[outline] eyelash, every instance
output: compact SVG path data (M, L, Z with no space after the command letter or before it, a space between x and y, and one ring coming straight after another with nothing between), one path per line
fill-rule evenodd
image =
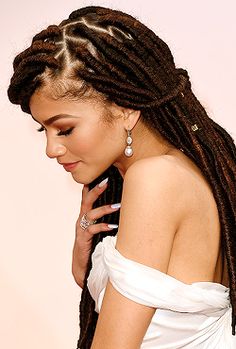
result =
M72 127L64 131L61 131L56 135L61 136L67 136L72 133L72 132L74 128L75 127ZM36 130L39 132L41 132L45 130L46 129L42 126L38 129Z

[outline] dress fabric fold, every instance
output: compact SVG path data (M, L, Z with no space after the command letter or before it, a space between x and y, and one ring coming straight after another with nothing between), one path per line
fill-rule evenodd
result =
M231 325L231 314L232 310L229 298L229 289L219 283L207 282L197 282L190 284L186 284L158 270L124 257L115 247L116 241L116 236L105 236L102 241L98 243L92 255L92 266L87 281L88 288L91 295L95 302L95 311L99 314L101 307L108 278L114 288L121 294L129 299L141 304L157 308L145 335L142 342L141 349L169 349L188 348L211 349L236 349L236 336L232 336Z

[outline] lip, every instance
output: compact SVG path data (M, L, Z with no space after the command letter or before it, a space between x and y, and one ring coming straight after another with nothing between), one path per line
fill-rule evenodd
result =
M63 165L63 166L66 171L70 171L74 169L80 161L76 161L78 162L70 163L65 163L63 164L64 163L60 164Z

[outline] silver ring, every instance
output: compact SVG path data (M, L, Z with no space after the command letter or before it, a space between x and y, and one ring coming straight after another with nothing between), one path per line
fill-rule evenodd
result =
M80 227L84 230L90 225L94 224L98 221L97 220L89 221L87 218L87 213L83 214L83 215L80 221Z

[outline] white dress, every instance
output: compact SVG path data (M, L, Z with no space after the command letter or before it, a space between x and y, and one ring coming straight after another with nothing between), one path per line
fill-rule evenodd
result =
M219 283L207 282L196 282L192 284L186 284L158 270L126 258L115 248L116 240L116 236L105 236L102 241L98 243L92 255L92 268L87 280L89 291L95 302L95 312L100 312L102 302L108 278L116 290L126 297L138 303L157 308L145 335L140 348L144 349L169 349L188 348L211 349L236 349L236 336L233 336L231 330L231 314L232 310L229 299L229 289Z

